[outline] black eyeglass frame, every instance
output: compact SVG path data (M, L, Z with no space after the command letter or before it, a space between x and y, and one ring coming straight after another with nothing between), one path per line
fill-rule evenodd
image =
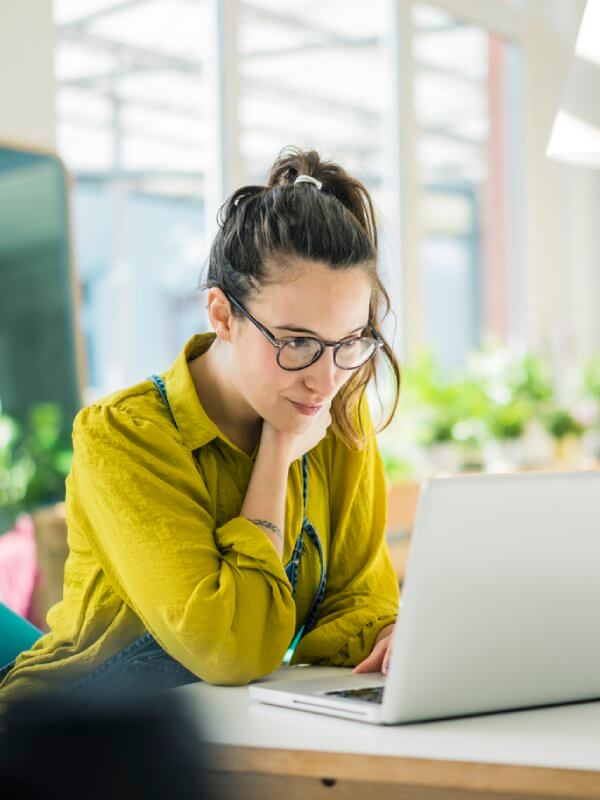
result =
M326 347L334 347L334 363L341 369L350 371L357 370L374 357L383 344L382 340L373 329L371 324L369 324L373 337L357 336L335 342L323 340L311 335L305 335L289 336L280 338L276 337L261 323L238 301L232 296L225 292L224 293L228 300L246 316L278 351L276 357L278 365L283 369L289 371L298 371L307 368L313 364L323 355ZM297 339L310 339L318 342L320 349L309 363L299 367L284 367L279 360L281 351L286 344ZM373 353L360 364L354 367L344 367L337 363L336 355L340 347L359 339L368 339L376 345Z

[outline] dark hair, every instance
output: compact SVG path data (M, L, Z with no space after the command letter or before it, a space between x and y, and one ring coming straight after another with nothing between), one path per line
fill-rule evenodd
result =
M264 286L279 281L281 269L293 269L298 258L320 262L334 270L360 268L372 278L369 321L384 342L377 356L362 367L340 389L331 405L332 429L351 449L361 449L365 443L365 433L358 407L372 377L379 395L377 361L383 357L390 367L394 382L393 405L384 424L373 432L377 433L389 425L398 404L400 385L400 368L392 349L381 333L381 326L391 307L389 296L381 281L377 268L378 240L373 204L365 186L336 163L322 160L316 150L304 151L295 147L287 147L282 150L269 171L266 185L248 185L237 189L220 208L217 217L219 228L210 250L207 281L198 283L199 290L217 286L243 304ZM311 182L293 183L299 174L310 175L322 183L321 191ZM241 312L232 306L232 314L240 316Z

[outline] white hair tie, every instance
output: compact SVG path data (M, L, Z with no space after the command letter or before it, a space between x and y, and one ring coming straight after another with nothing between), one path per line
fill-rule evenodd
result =
M322 187L322 183L318 180L312 176L307 175L303 174L299 174L295 179L294 184L302 182L313 183L320 191Z

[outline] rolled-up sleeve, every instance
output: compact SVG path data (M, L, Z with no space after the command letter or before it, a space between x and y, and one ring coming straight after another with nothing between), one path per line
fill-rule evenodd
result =
M367 402L364 396L360 412L369 441L362 451L353 451L338 441L333 450L331 470L331 538L326 591L318 619L313 629L302 637L294 653L290 663L312 663L337 666L354 666L370 654L380 629L396 621L399 599L399 584L391 562L385 537L387 505L387 490L382 460L375 436Z
M109 405L95 405L78 412L73 429L74 452L68 501L78 507L73 517L82 522L89 544L117 594L121 596L163 648L198 677L215 684L240 685L272 672L279 666L295 630L295 607L289 582L275 548L260 528L239 515L218 526L210 513L211 504L206 484L194 462L192 453L176 438L177 432Z

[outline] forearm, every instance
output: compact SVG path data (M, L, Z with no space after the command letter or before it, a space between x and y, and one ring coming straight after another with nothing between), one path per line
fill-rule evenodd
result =
M240 514L259 526L272 543L280 559L283 557L285 511L288 477L290 463L288 458L284 452L275 448L260 447L258 451L254 466Z

